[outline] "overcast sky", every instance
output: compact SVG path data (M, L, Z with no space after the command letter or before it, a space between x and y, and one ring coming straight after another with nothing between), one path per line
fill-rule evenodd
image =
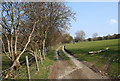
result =
M81 30L85 31L86 35L86 38L91 37L92 37L93 32L94 33L98 33L98 36L104 36L109 34L113 35L112 34L118 33L118 3L116 2L70 2L68 3L67 1L67 5L71 7L74 12L76 12L76 20L77 18L76 22L72 20L71 22L72 24L72 28L69 28L71 29L67 32L69 32L71 36L75 37L75 32L79 30Z

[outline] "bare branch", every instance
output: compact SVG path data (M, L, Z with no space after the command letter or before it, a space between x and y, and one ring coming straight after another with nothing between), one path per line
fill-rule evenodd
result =
M5 50L5 46L3 40L2 42L2 38L0 38L2 43L3 49L4 52L7 57L12 61L11 57L9 56Z
M34 23L32 31L29 36L28 41L25 46L23 50L19 55L16 60L18 60L22 54L23 54L27 47L30 41L30 40L35 28L35 26L38 21Z

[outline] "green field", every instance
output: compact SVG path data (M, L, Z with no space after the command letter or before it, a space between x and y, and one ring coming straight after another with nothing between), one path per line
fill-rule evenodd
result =
M120 54L117 52L120 52L119 48L118 47L118 42L120 39L115 39L113 40L107 40L97 41L85 42L81 42L74 44L65 44L66 48L68 51L70 53L77 58L82 61L86 61L91 63L95 63L94 65L95 67L108 73L109 76L114 78L119 75L120 75L120 70L117 68L120 68L120 66L118 66L120 63ZM104 48L109 48L109 50L101 53L90 55L92 54L88 54L88 52L92 51L96 51L106 49ZM105 67L106 66L108 67Z

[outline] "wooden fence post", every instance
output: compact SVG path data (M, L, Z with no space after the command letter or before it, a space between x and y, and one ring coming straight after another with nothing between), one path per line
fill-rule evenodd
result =
M36 53L37 55L36 51L37 52L36 50L35 54L35 58L37 69L37 71L39 71L39 67L37 57Z
M40 60L41 64L43 64L42 59L41 50L39 50Z
M28 77L29 81L31 81L30 73L29 66L28 56L26 56L26 62L28 74Z
M45 38L43 41L43 47L42 52L43 58L45 61Z

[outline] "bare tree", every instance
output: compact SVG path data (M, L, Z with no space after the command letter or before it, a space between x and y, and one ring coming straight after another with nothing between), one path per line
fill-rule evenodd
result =
M81 31L78 31L74 34L76 35L75 39L78 43L78 41L83 41L85 38L85 33L82 29Z
M28 8L26 7L26 3L10 2L3 2L2 5L2 22L0 24L1 24L3 28L1 29L4 31L1 31L2 35L3 35L1 40L6 39L7 43L7 45L3 43L5 43L6 42L2 41L3 49L8 48L8 52L7 53L5 49L4 51L5 55L12 61L12 65L10 71L10 73L13 69L13 67L18 66L20 65L19 60L21 56L25 51L30 41L35 28L36 24L38 21L34 21L31 23L34 23L29 25L31 26L27 27L27 25L31 14L28 14L31 12L27 13L26 12L25 10L24 12L24 8ZM24 40L24 46L20 53L17 53L17 51L19 48L17 47L18 43L18 37L22 37L24 35L22 34L27 35L26 38L27 38L25 42ZM23 34L26 32L28 34ZM6 78L8 77L6 74ZM23 31L24 30L26 31Z
M93 34L93 38L95 38L99 35L96 33L95 33Z
M22 55L27 51L34 56L35 56L35 53L42 63L42 58L46 59L45 58L46 52L46 48L52 45L52 43L53 41L55 45L56 44L59 42L60 42L58 37L56 36L61 36L61 31L64 30L68 29L70 25L70 22L69 22L71 18L75 19L74 15L76 14L72 12L70 8L66 7L67 6L63 3L49 2L38 2L40 3L33 2L35 3L29 2L2 2L2 22L0 23L2 26L3 27L1 32L3 36L2 37L1 39L5 55L12 61L12 65L10 70L10 74L13 70L13 67L20 66L19 60L21 56ZM6 75L6 79L8 76L9 75ZM50 40L52 41L49 41Z
M67 25L68 26L70 25L70 21L69 23L71 16L74 20L75 19L74 15L76 14L72 12L71 12L69 8L66 7L64 3L48 2L44 3L33 3L36 5L34 5L36 12L35 12L40 21L39 20L39 24L37 26L35 32L36 30L36 34L34 35L38 38L35 38L40 42L36 43L39 44L40 48L39 46L39 50L42 50L43 59L45 59L46 52L45 51L48 46L48 45L52 45L49 43L52 43L53 40L51 42L47 40L49 39L54 39L50 37L53 37L53 34L59 32L58 34L60 35L60 32L64 29L68 29ZM40 40L37 39L39 38ZM54 41L55 43L55 40Z
M93 40L97 40L97 38L98 34L96 33L95 33L91 36L93 36Z

